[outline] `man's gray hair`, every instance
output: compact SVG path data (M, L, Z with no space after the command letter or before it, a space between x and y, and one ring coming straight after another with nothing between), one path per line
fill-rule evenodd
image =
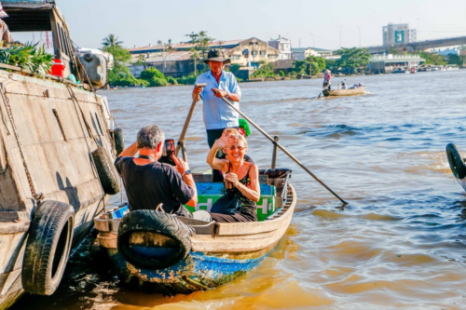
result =
M156 149L157 145L161 142L163 142L165 138L164 133L160 127L154 124L150 125L148 125L144 127L138 132L137 137L137 148L140 149L146 147L152 149Z

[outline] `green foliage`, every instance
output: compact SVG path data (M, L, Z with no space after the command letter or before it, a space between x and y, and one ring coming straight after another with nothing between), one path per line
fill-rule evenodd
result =
M238 74L239 70L241 67L241 65L237 64L233 64L229 66L229 70L236 76Z
M171 76L167 76L166 78L167 82L171 84L172 85L178 85L178 84L177 80L173 77Z
M5 48L0 49L0 63L3 63L19 67L23 69L27 70L40 77L44 77L50 70L52 66L53 55L47 54L43 45L39 46L38 47L38 43L34 44L28 43L21 45L13 44Z
M195 82L197 78L197 75L195 74L191 74L186 76L185 76L176 79L178 83L178 84L187 85L194 85Z
M282 70L281 70L278 72L281 77L285 77L285 72Z
M253 75L252 76L256 78L259 77L274 77L276 76L274 72L274 70L275 68L273 63L269 63L261 62L260 68L254 71Z
M300 74L302 75L306 73L307 70L308 72L309 62L305 60L298 60L294 61L294 63L295 66L294 71L296 74Z
M321 72L326 68L326 61L324 58L315 56L309 56L309 57L305 59L311 64L311 75L316 75Z
M161 72L155 68L152 67L145 70L141 72L140 78L144 80L150 80L155 77L157 78L164 79L165 79L165 75Z
M124 42L118 40L118 37L113 34L109 34L108 36L103 39L102 44L103 46L107 47L122 46L120 45Z
M135 65L144 65L144 67L147 63L146 60L146 56L144 54L140 54L139 56L138 54L138 59L135 63Z
M445 57L437 54L434 54L422 51L422 52L419 53L420 57L426 60L424 64L440 65L444 65L446 64Z
M368 63L371 57L371 56L367 49L363 48L343 48L333 53L337 55L341 55L341 59L337 60L337 65L340 67L355 69L356 68L365 67Z
M155 68L148 68L141 73L140 79L144 80L149 82L149 86L164 86L168 85L168 82L164 74Z
M198 62L205 59L207 55L209 47L209 42L216 40L207 35L207 31L201 31L198 33L193 33L185 35L191 39L187 43L193 44L193 46L190 50L191 54L191 58L194 62L194 74L197 74L198 67Z

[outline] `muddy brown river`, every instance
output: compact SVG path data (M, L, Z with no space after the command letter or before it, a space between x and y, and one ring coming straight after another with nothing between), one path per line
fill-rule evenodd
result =
M54 309L101 309L124 310L163 309L466 309L466 194L453 177L445 155L445 144L453 142L466 153L465 90L466 70L424 73L347 77L347 84L363 82L368 92L365 96L312 100L319 92L321 80L306 80L241 84L243 95L240 109L271 135L278 135L282 144L350 205L343 208L335 198L282 153L278 157L278 165L293 168L292 182L298 193L297 210L290 227L277 248L257 269L229 284L213 290L169 297L139 291L123 286L111 272L104 257L88 251L92 237L72 257L59 290L52 297L34 297L26 294L13 309L43 310ZM124 129L127 146L135 140L136 133L143 124L156 123L164 129L167 137L178 138L191 103L191 87L174 87L101 91L108 98L118 125ZM199 103L188 131L187 147L191 168L206 169L205 159L208 149ZM249 154L261 168L270 166L272 146L257 130L253 129L249 141ZM118 194L110 202L115 205L121 201Z

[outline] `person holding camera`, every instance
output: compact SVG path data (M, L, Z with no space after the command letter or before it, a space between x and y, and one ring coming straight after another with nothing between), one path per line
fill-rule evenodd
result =
M160 204L162 204L161 208L167 213L183 216L210 222L211 218L208 212L204 211L197 211L191 214L183 205L195 207L198 200L196 186L191 172L187 163L171 154L171 159L175 162L176 166L159 162L163 154L164 132L156 125L149 125L142 128L137 135L137 141L119 154L115 162L115 166L124 183L128 200L130 210L145 209L154 209ZM136 153L140 153L138 157L134 157Z

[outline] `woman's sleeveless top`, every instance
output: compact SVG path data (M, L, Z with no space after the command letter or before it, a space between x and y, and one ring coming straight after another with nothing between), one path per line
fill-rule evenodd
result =
M250 211L255 211L256 203L245 196L235 187L233 185L231 189L226 189L226 191L230 196L231 197L236 196L241 204L241 207L247 209L251 208L255 209ZM239 180L239 182L248 188L251 188L251 180L249 174L250 168L251 168L253 164L249 164L249 167L246 174L243 178ZM231 169L231 162L229 162L229 169L227 173L229 173Z

